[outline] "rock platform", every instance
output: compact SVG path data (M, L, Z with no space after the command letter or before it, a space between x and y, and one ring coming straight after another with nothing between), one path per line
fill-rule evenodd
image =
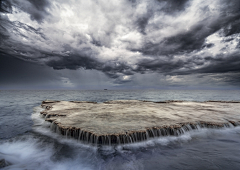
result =
M117 100L115 101L108 101L103 103L99 103L82 101L43 101L41 106L46 109L40 113L44 116L46 121L51 122L51 129L60 134L88 143L109 145L118 144L123 144L137 142L146 140L150 138L170 135L179 136L187 131L202 128L219 128L235 126L239 125L240 121L240 102L232 101L216 101L198 102L172 101L156 102L132 100Z

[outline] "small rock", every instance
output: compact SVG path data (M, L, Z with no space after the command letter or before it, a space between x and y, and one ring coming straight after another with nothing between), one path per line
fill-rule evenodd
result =
M7 167L5 166L11 165L6 161L4 160L6 159L1 159L0 162L0 168Z

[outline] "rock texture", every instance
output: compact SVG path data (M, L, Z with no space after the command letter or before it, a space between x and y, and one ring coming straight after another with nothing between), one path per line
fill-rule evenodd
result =
M217 128L233 126L237 126L240 121L240 102L211 101L205 102L191 102L175 101L155 102L132 100L119 100L115 101L108 101L103 103L99 103L79 101L43 101L42 105L45 109L41 114L45 116L46 121L52 122L51 128L58 133L67 136L89 143L100 144L105 144L109 145L114 144L122 144L142 141L154 137L170 135L174 135L177 136L187 131L204 127L211 128Z
M5 159L1 159L0 162L0 168L3 168L10 165L10 163L8 163Z

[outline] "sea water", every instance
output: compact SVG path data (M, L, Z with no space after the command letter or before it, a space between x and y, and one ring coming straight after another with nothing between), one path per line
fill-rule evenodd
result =
M4 159L6 166L2 169L54 169L58 170L65 169L87 169L111 170L122 169L206 169L239 169L240 165L240 127L219 129L202 129L189 132L177 137L165 137L155 138L148 141L126 145L110 146L96 146L82 143L78 141L64 137L53 132L49 128L50 124L43 119L39 114L42 109L40 106L42 100L67 100L103 102L109 100L131 99L155 101L174 100L197 101L217 100L232 101L240 101L240 91L232 90L218 91L220 90L205 90L201 91L191 90L120 90L70 91L52 91L0 91L0 160Z

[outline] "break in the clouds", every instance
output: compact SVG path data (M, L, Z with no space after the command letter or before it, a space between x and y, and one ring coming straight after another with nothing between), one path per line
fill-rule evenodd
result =
M53 68L55 70L79 70L83 69L101 72L111 79L113 84L123 84L134 85L134 83L145 83L145 80L138 81L149 75L160 80L154 80L152 84L160 82L166 85L183 85L188 82L193 84L197 82L211 85L211 83L235 85L239 87L240 77L240 0L234 0L140 0L113 0L109 1L103 0L68 0L1 0L0 36L0 55L15 57L24 61L34 63ZM65 76L59 79L68 86L74 86L69 77Z

